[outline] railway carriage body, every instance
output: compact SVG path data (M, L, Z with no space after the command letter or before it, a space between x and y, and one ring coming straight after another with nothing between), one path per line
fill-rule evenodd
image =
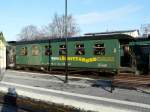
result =
M141 71L143 75L144 74L147 74L149 72L150 60L149 55L150 57L150 38L146 38L143 37L139 38L134 39L134 41L132 42L130 42L130 46L134 54L134 60L136 60L136 64L137 70Z
M115 35L110 35L90 36L68 38L67 48L68 52L68 58L67 56L69 70L70 69L74 69L79 70L83 69L88 70L105 71L109 71L114 72L118 71L121 65L121 49L120 47L125 45L128 44L131 37L123 34L117 34ZM64 69L66 57L66 52L65 39L53 39L49 40L41 40L35 41L21 42L17 42L16 45L16 66L25 67L40 67L50 69Z

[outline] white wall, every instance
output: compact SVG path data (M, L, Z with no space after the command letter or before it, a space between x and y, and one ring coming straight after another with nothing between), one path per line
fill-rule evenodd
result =
M129 35L135 38L136 38L140 36L138 32L139 31L135 31L133 32L129 32L123 33Z
M0 40L0 74L4 73L6 68L6 47L4 43Z

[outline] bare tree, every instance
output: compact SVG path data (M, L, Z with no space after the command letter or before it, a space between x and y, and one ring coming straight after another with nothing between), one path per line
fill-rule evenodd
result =
M51 23L47 26L46 26L44 30L46 35L54 38L64 38L65 36L65 16L63 15L59 16L56 14L55 14L53 19ZM67 25L68 37L71 37L77 35L80 31L80 30L76 22L75 21L75 20L72 15L69 15L67 18Z
M26 26L23 28L22 29L20 33L19 35L18 33L19 40L24 41L30 40L34 40L38 39L37 36L38 38L40 34L37 27L33 25L29 25L27 26Z
M141 32L143 36L147 36L147 38L150 34L150 24L142 24L141 27Z
M59 38L64 38L65 36L65 16L63 15L59 16L56 14L55 14L53 19L51 23L44 27L40 29L39 30L36 26L32 25L29 25L25 27L21 30L20 34L18 34L19 38L19 40L23 41L34 40L44 39ZM67 36L70 37L76 36L80 31L78 26L75 21L75 20L72 15L69 15L67 18L67 32L68 32Z

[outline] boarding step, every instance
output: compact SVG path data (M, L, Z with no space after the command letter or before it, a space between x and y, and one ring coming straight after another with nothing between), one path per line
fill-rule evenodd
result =
M130 67L120 67L119 70L120 73L131 73L131 74L135 73L135 69L134 69Z

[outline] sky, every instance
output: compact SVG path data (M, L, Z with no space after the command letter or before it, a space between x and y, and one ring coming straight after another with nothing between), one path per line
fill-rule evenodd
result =
M150 6L150 0L68 0L68 13L72 15L75 18L76 22L80 28L80 35L84 34L85 33L102 32L106 31L125 30L140 29L141 24L149 24L150 22L150 12L149 14ZM65 0L0 0L0 31L2 31L7 41L14 41L18 39L18 35L23 27L27 26L28 25L34 25L38 27L39 28L41 28L51 22L55 13L62 14L64 14L64 5Z

